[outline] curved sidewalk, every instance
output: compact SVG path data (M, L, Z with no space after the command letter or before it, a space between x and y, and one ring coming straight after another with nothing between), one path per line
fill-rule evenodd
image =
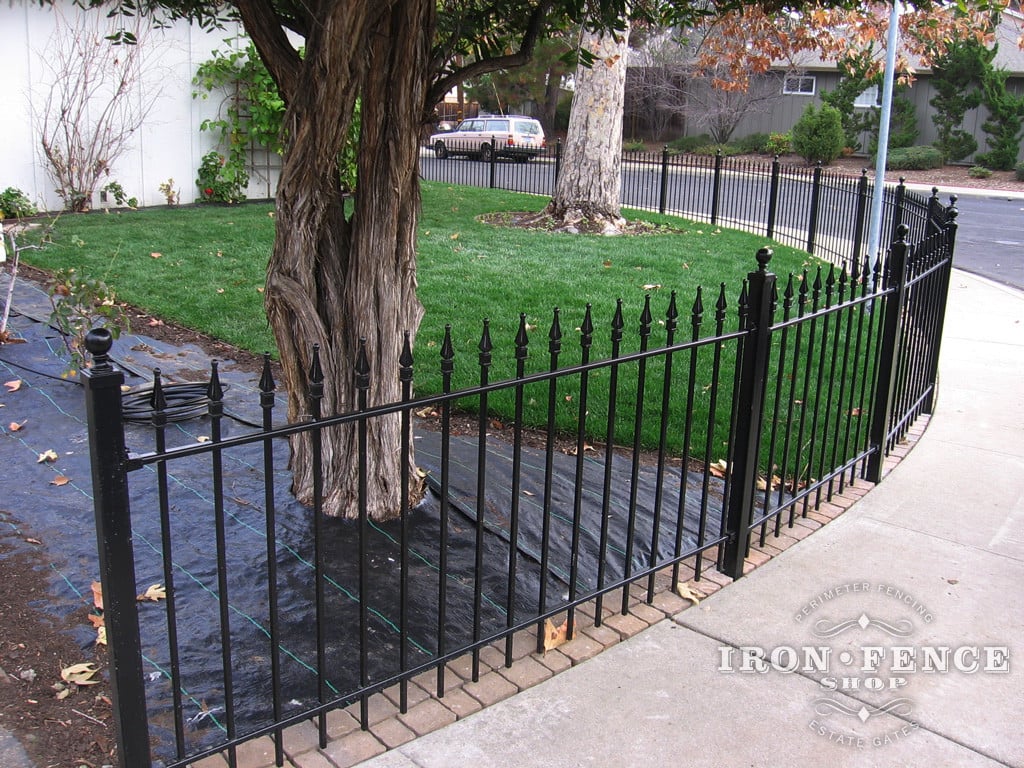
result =
M901 466L835 522L704 601L581 664L496 705L363 763L374 768L588 765L796 766L1024 766L1024 373L1024 294L957 270L953 277L941 356L939 401L926 433ZM777 668L743 672L743 659L776 650Z

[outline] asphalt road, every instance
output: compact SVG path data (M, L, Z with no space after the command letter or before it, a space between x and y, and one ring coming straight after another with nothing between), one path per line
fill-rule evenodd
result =
M961 195L956 204L960 212L954 263L957 267L1024 291L1024 197L1011 198L993 191L980 194Z

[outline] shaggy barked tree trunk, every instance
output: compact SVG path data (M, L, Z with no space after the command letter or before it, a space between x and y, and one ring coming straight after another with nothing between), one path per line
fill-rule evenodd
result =
M591 66L578 65L567 136L563 151L561 168L553 198L543 213L553 219L557 226L568 231L602 231L608 234L619 233L624 223L620 213L622 128L625 82L628 59L629 23L615 35L608 33L599 34L585 29L582 33L580 47L595 57Z
M265 304L278 346L292 421L309 418L308 378L313 344L319 344L323 377L323 415L356 410L355 367L361 338L365 340L370 369L370 406L399 401L402 392L398 375L404 332L414 337L424 310L416 297L415 231L419 213L418 132L408 128L423 119L435 0L379 4L362 0L344 0L324 7L318 28L305 40L305 57L300 61L286 53L284 34L261 2L239 3L245 25L285 96L287 142L277 199L277 234L267 273ZM409 487L402 488L401 428L398 416L368 421L365 501L370 519L383 520L397 516L404 498L415 500L419 492L417 474L411 471ZM323 509L327 515L353 517L359 513L359 448L355 426L340 426L323 430ZM354 209L348 219L337 169L338 155L350 124L357 96L361 98L361 133ZM309 434L292 438L293 493L306 504L313 500L314 477Z

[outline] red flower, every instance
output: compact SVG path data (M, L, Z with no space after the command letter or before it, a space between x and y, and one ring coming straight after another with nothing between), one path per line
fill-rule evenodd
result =
M205 187L204 193L209 196L212 196L213 192L212 188L207 187L206 189Z

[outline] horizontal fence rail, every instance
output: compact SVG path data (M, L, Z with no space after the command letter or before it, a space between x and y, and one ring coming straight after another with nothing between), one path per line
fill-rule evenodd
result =
M762 248L746 281L708 293L645 299L640 307L588 307L583 317L564 317L555 309L546 329L529 327L523 314L515 338L494 341L484 320L475 357L457 356L448 331L428 355L413 356L409 337L398 339L401 398L369 406L371 363L363 346L352 368L356 402L342 413L322 413L324 377L315 348L307 382L308 418L288 424L274 406L276 385L265 358L256 419L238 420L213 362L207 388L207 412L198 426L184 428L168 405L161 373L155 371L146 419L123 422L122 374L108 357L112 339L100 329L86 339L94 364L84 371L101 569L121 766L180 768L220 751L235 765L238 745L264 734L274 738L277 765L284 764L283 728L312 719L326 747L329 711L351 705L363 728L369 727L369 695L395 689L400 710L407 710L413 676L443 697L454 661L468 657L466 675L477 681L484 647L498 642L510 667L516 633L532 629L538 652L552 630L570 637L586 621L599 626L612 612L627 613L634 584L647 601L713 568L739 579L751 546L761 546L851 482L880 480L883 460L918 416L932 409L945 300L956 230L956 211L926 198L908 203L897 194L889 211L895 242L881 260L846 258L779 279L771 271L771 250ZM773 163L757 213L816 248L849 236L831 225L836 207L868 205L866 177L825 185L821 168L786 171ZM380 522L369 517L370 435L397 422L403 489L418 475L422 493L404 499L395 520ZM341 432L357 447L358 492L352 521L324 516L326 441ZM312 498L303 506L290 494L290 441L309 440L314 480ZM755 174L718 156L677 172L699 183ZM662 172L670 157L652 156L648 192L676 202L690 192ZM136 581L164 583L167 597L140 617ZM712 198L706 215L735 223L745 213L724 194ZM441 392L414 396L416 374L428 367L441 370ZM469 367L479 384L453 391L453 371ZM515 362L514 376L492 381L492 367L501 358ZM598 359L591 350L599 336L611 341L611 353ZM550 171L540 157L506 165ZM932 207L924 214L906 212L921 202ZM454 159L479 170L489 164Z

